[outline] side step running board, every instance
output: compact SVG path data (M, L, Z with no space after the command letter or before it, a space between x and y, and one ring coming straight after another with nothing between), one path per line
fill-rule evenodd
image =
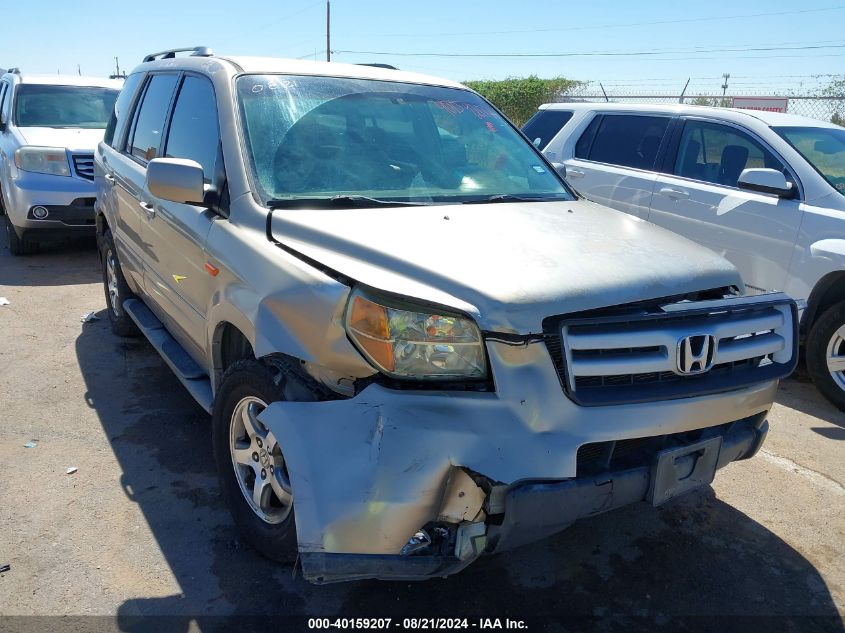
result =
M123 303L123 308L136 324L184 386L194 398L207 412L211 413L213 399L211 385L209 377L184 349L167 331L162 323L143 302L137 299L128 299Z

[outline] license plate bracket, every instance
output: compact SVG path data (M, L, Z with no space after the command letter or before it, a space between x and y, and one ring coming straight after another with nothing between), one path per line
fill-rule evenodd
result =
M716 436L691 445L663 450L656 455L652 469L649 491L646 499L656 507L680 495L710 484L714 478L722 441L721 436Z

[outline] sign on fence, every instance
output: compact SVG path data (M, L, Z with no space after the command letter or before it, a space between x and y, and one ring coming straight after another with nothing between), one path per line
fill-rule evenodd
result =
M736 108L774 112L779 112L786 113L788 105L788 98L776 97L742 97L734 96L732 99L732 106Z

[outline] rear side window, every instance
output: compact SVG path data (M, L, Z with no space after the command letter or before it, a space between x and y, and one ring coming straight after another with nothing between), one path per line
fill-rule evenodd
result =
M119 123L121 130L125 128L125 122L134 95L143 76L141 73L136 73L129 76L125 81L116 101L104 134L104 142L113 147L115 146L115 135ZM117 134L118 138L123 134Z
M178 79L178 75L172 74L153 75L150 80L146 90L135 121L134 128L127 146L129 153L145 163L157 157L161 143L163 130L170 101Z
M669 117L629 115L606 115L595 118L585 131L576 146L576 157L609 164L648 170L654 169L657 153L670 121Z
M165 154L166 158L180 158L194 160L202 166L206 183L212 182L218 152L219 136L216 103L212 85L208 80L188 75L184 80L178 95L171 120Z
M782 162L749 135L733 127L701 121L690 120L685 122L678 149L674 170L674 174L683 177L725 186L736 187L738 179L743 170L749 168L772 168L783 172L791 179Z
M538 149L543 150L568 121L572 118L573 114L571 111L558 110L540 110L532 116L524 126L523 131L527 137Z

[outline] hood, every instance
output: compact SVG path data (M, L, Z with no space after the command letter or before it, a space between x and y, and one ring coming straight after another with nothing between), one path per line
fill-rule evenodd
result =
M72 151L80 150L93 152L103 138L105 130L100 129L31 127L21 127L17 129L27 145L65 148Z
M274 210L269 230L276 241L334 270L371 287L456 308L474 316L482 330L525 334L541 332L544 317L703 290L742 284L736 269L725 259L699 245L639 219L581 199L573 202L536 202L324 210Z

